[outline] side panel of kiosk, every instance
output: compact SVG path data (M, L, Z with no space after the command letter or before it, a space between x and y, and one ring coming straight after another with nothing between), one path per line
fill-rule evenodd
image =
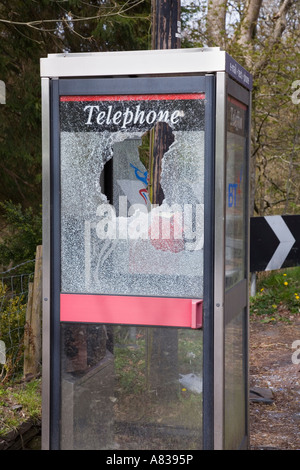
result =
M215 206L215 260L214 277L215 281L214 337L214 448L219 449L232 449L247 448L248 444L248 287L249 208L249 154L250 132L250 92L233 80L225 73L216 73L216 93L218 97L216 106L216 146L215 195L219 202Z

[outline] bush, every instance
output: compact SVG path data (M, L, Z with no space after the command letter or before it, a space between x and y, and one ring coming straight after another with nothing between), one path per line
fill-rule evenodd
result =
M0 364L0 381L3 382L8 380L13 376L22 371L24 346L24 330L26 318L26 300L24 295L12 295L4 284L0 283L0 340L4 342L6 350L6 364Z
M4 203L0 203L0 210L2 207L3 217L7 225L7 233L3 236L3 240L0 244L0 264L7 265L12 262L16 264L24 261L33 259L36 250L36 246L42 244L42 220L41 211L36 214L31 207L24 209L22 208L21 204L14 205L11 201L7 201Z
M266 322L270 322L279 320L284 321L290 321L291 317L300 313L300 267L284 269L267 273L262 273L259 278L257 285L258 293L250 299L250 313L261 318L262 321Z

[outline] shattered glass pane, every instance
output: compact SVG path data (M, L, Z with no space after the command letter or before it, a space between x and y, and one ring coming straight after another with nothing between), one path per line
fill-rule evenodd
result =
M93 293L117 295L136 295L201 298L203 294L204 191L204 95L191 98L173 95L169 97L128 98L94 97L70 97L63 97L61 104L61 219L62 291L72 293Z

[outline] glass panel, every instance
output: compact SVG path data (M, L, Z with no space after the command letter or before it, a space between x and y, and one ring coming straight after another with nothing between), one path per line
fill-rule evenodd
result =
M78 450L109 449L128 450L132 449L173 450L193 450L202 448L202 331L197 330L183 329L76 324L62 324L62 375L61 448Z
M203 296L204 182L204 94L183 95L153 95L61 97L60 107L61 129L61 264L62 293L88 293L198 298Z
M228 95L227 135L226 170L226 187L227 191L226 198L226 240L225 265L226 289L230 288L245 277L245 194L245 183L246 129L246 116L247 106Z
M245 372L245 330L245 316L244 310L225 326L225 417L225 449L238 449L245 435L246 425L246 395L245 385L246 381Z

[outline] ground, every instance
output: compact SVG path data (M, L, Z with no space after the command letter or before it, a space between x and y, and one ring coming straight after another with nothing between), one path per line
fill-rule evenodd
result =
M251 402L249 414L250 420L250 441L251 449L274 450L300 450L300 316L285 318L285 321L264 323L257 319L250 322L250 388L259 387L272 392L272 404ZM293 347L294 341L299 341L297 348Z

